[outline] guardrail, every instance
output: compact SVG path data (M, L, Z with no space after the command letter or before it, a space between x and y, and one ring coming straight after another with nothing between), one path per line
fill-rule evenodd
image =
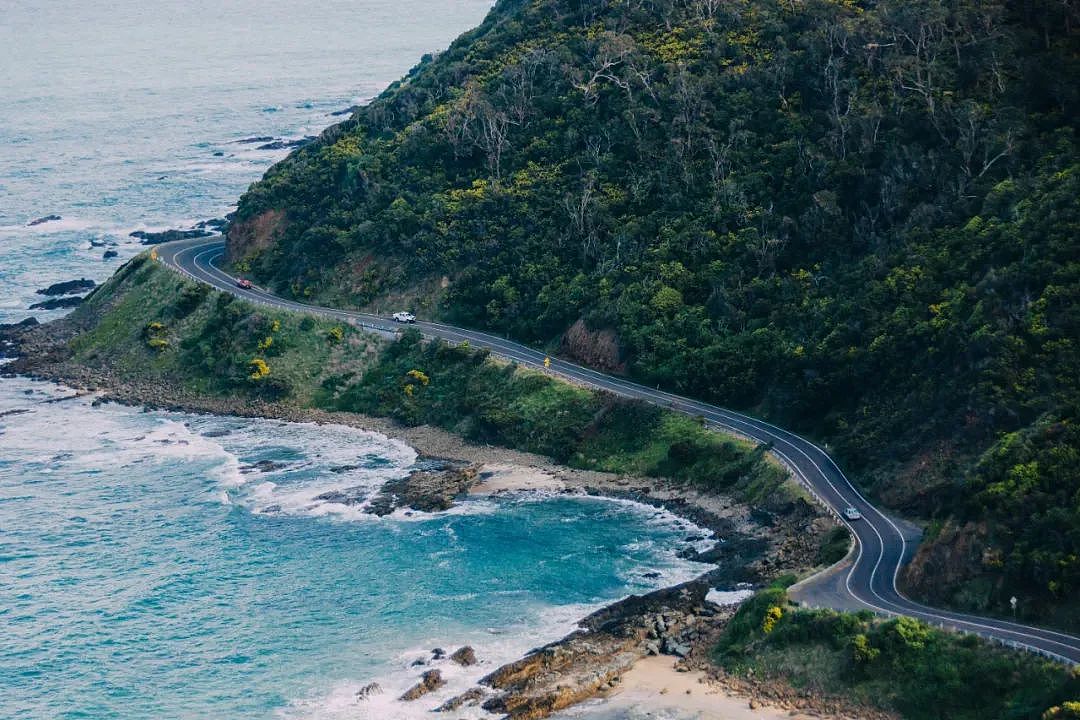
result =
M997 646L1023 651L1049 659L1069 667L1075 667L1080 666L1080 662L1059 654L1018 641L996 637L987 633L971 631L943 621L939 622L932 622L916 618L922 623L941 630L967 636L974 636ZM861 610L885 619L890 619L907 616L900 613L866 607ZM799 606L814 610L833 610L833 608L802 602L798 602Z

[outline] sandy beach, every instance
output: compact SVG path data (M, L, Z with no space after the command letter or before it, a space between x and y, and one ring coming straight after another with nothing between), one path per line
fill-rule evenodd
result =
M554 717L607 719L622 718L626 720L781 720L820 718L820 715L791 714L786 710L764 706L751 708L748 698L735 696L707 679L704 673L699 671L681 672L676 670L673 658L665 656L652 656L640 660L622 676L617 686L605 696L582 704Z

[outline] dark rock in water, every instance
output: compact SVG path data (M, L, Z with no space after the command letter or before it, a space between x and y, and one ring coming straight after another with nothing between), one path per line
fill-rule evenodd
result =
M289 464L267 460L260 460L256 462L239 468L242 473L248 473L256 471L265 473L272 472L285 468Z
M403 701L411 701L423 696L445 685L446 681L443 679L439 670L429 670L422 675L421 681L404 693L399 699Z
M380 685L376 682L372 682L359 690L356 694L357 700L364 700L374 695L381 694L383 691Z
M437 647L432 650L432 654L433 658L437 660L445 658L446 654L444 648Z
M28 223L28 226L35 226L49 222L62 220L61 215L51 214L33 220Z
M414 470L408 477L387 482L370 504L366 512L381 516L387 515L399 508L407 507L424 512L436 512L446 510L453 506L455 498L467 492L475 481L477 472L477 467L450 467L444 470L432 472L423 470Z
M642 577L648 579L658 579L663 575L659 572L652 571L648 572L642 573Z
M31 411L28 409L22 408L19 408L0 412L0 418L9 416L29 413Z
M355 470L362 468L360 465L339 465L328 468L330 472L338 474L349 472Z
M40 324L36 317L28 317L16 324L17 326L24 327L31 327L36 326Z
M256 136L233 141L237 144L248 144L263 143L275 140L274 136Z
M314 498L316 500L349 506L361 505L366 500L368 489L361 487L355 487L344 490L329 491L319 495Z
M214 158L215 157L222 157L226 154L222 151L217 151L213 153Z
M117 257L119 255L118 251L109 249L111 250L106 250L103 254L102 259L106 260Z
M462 666L471 666L477 664L478 661L474 649L470 646L464 646L450 655L450 660Z
M360 106L354 105L347 108L340 110L330 112L329 115L337 117L338 116L350 115L360 109Z
M422 658L413 661L410 665L412 667L423 666L427 664L426 660Z
M159 232L137 231L131 232L128 236L140 239L143 245L148 245L157 244L179 240L206 237L214 234L203 229L193 229L187 230L172 229Z
M82 279L66 281L53 284L46 288L37 290L36 294L49 296L68 295L81 292L95 288L95 281L83 278Z
M449 712L456 711L464 705L475 706L479 704L486 696L485 690L478 687L474 687L457 696L448 700L437 708L434 712Z
M33 304L29 306L29 309L35 309L50 310L76 307L82 303L84 298L80 296L72 296L70 297L56 298Z
M225 218L213 218L211 219L201 221L194 226L197 229L206 229L222 232L228 227L229 221Z
M221 430L211 430L203 433L203 437L212 438L223 437L231 434L232 431L228 429L223 429Z
M295 148L300 147L309 143L317 138L314 136L307 136L303 138L291 140L277 140L258 146L258 150L277 150Z

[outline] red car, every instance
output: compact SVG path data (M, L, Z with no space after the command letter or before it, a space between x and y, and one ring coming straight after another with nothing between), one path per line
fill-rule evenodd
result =
M249 280L241 278L237 278L236 281L237 286L242 289L251 289L253 286Z

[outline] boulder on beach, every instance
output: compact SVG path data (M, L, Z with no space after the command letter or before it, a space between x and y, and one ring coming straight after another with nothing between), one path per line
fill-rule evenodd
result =
M55 298L38 303L30 304L29 309L52 310L76 307L82 303L84 298L80 296L73 296L69 297Z
M27 226L35 226L54 221L58 221L62 219L61 215L51 214L46 216L40 217L29 222Z
M142 231L142 230L131 232L129 236L141 240L141 244L146 245L150 245L187 239L206 237L214 234L204 229L200 229L196 228L187 230L173 229L158 232Z
M88 279L83 278L79 279L55 283L43 289L36 290L36 294L50 296L68 295L93 289L96 285L95 281Z

